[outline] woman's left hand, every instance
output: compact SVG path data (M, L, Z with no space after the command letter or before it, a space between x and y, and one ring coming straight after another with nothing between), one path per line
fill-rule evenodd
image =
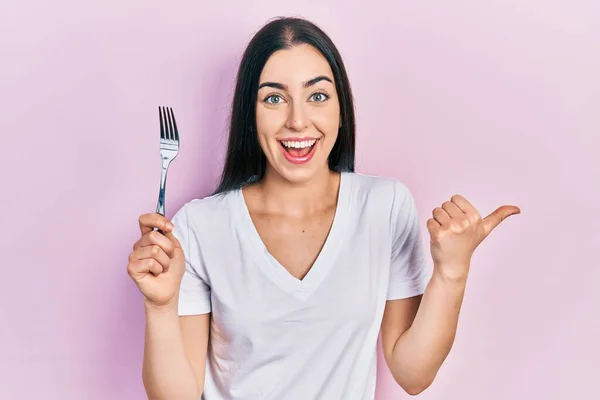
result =
M443 203L441 207L435 208L432 213L433 217L426 222L431 238L431 253L436 273L440 274L442 278L461 281L466 279L468 272L472 255L477 246L505 219L512 215L520 213L520 209L515 206L506 205L498 208L488 216L482 219L478 211L463 197L455 194L449 201Z

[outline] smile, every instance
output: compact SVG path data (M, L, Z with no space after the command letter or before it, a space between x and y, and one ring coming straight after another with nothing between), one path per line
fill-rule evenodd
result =
M310 139L297 139L283 140L279 141L282 152L287 161L293 164L299 165L308 163L314 155L317 147L316 145L319 139Z

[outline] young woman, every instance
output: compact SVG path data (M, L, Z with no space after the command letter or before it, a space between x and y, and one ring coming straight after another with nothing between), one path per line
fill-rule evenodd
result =
M220 185L213 195L186 203L170 221L159 214L143 214L139 219L141 236L129 258L128 272L145 297L146 329L143 380L149 399L197 399L358 400L373 399L375 390L377 339L381 329L385 360L397 383L412 395L429 387L452 346L472 254L480 242L506 217L519 212L518 207L502 206L484 220L466 199L458 195L436 208L427 224L431 239L432 270L423 249L417 211L410 190L398 180L354 173L355 120L350 86L341 56L327 35L313 24L303 19L279 18L266 25L253 37L241 61L232 109L227 156ZM165 234L153 231L158 226Z

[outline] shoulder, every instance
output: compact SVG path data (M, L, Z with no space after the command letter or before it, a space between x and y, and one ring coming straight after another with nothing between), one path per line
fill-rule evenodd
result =
M389 208L394 212L398 212L402 209L402 205L408 200L410 202L413 200L412 193L408 186L398 178L369 175L360 173L351 173L353 190L359 202L367 202L375 204L380 207Z
M187 202L178 210L173 218L173 222L176 226L177 223L186 225L191 229L197 229L203 227L213 227L222 225L233 217L232 212L237 191L228 192L212 195L202 198L195 198Z
M202 198L193 199L184 205L188 214L188 215L207 214L220 214L224 212L228 212L230 210L233 199L236 195L237 191L228 192L212 195Z

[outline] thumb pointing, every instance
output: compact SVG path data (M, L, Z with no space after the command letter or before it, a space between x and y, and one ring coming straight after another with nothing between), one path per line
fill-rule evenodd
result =
M515 206L506 205L498 208L493 212L489 215L483 219L483 223L486 236L502 222L503 220L512 215L518 214L521 212L519 208Z

